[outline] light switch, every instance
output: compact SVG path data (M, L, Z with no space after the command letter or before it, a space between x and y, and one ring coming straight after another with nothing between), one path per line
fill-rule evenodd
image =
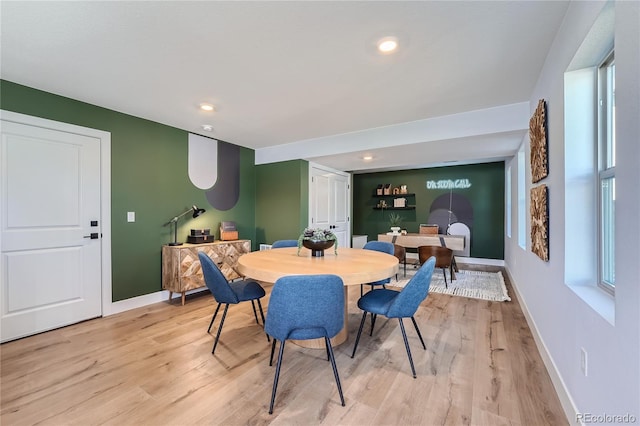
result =
M135 212L127 212L127 222L135 222Z

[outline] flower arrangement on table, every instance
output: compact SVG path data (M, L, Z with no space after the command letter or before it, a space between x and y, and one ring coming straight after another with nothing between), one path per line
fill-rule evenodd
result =
M329 230L325 230L320 228L305 228L305 229L298 239L298 256L301 248L305 243L305 241L315 243L324 243L333 242L334 254L337 255L338 242L337 238L335 234Z

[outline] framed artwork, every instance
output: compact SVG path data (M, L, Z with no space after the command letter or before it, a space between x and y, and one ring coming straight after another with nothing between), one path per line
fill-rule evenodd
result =
M533 115L530 119L529 125L530 143L530 158L531 164L532 182L536 183L548 176L548 147L546 115L546 104L544 99L540 99Z
M531 188L530 193L531 234L531 248L534 253L544 261L549 261L549 222L548 193L547 186L543 184L536 187Z

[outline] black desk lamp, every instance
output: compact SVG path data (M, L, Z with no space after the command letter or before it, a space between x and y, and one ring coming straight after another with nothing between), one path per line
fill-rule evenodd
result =
M192 217L195 218L199 216L206 211L205 209L199 208L193 204L192 208L191 208L186 211L175 217L165 224L170 226L173 225L174 233L174 238L173 242L169 243L169 246L175 246L182 245L183 243L177 241L177 225L178 219L187 214L192 212Z

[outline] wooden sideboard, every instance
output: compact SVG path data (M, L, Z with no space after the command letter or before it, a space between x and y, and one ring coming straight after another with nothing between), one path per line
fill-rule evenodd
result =
M181 293L183 306L185 302L185 293L190 290L204 287L205 285L197 252L203 252L215 262L228 280L232 280L242 276L237 272L237 261L240 256L251 251L251 240L235 240L233 241L217 241L209 243L191 244L187 243L177 246L163 245L162 250L162 288L169 291L169 301L171 301L173 293Z

